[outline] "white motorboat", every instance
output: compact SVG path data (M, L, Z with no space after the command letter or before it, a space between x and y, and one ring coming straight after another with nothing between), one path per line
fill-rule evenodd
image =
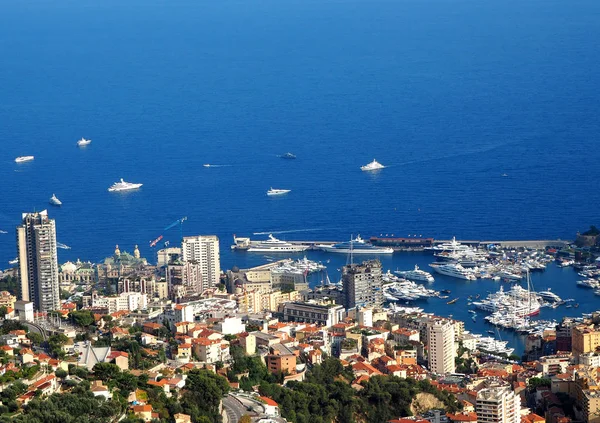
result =
M62 204L62 202L54 195L56 194L52 194L52 196L49 201L50 204L56 206L61 206Z
M438 273L444 275L467 280L476 280L477 278L473 271L466 269L459 264L451 263L443 264L437 263L433 263L429 265Z
M358 235L356 238L349 241L337 243L332 245L324 244L316 245L316 247L326 252L342 253L347 254L351 253L356 254L391 254L395 251L390 247L379 247L368 243Z
M132 183L126 182L121 178L119 182L114 183L108 190L110 192L115 192L132 190L140 188L143 184L139 183Z
M429 283L434 282L434 277L429 273L420 269L416 264L414 270L406 271L395 271L395 273L409 280L429 282Z
M86 139L82 137L78 142L77 140L77 146L79 146L80 147L89 145L92 141L88 139Z
M269 196L272 196L283 195L288 193L292 190L286 189L275 189L271 187L267 192L268 197Z
M361 165L361 170L364 171L372 171L381 169L385 168L385 166L381 164L374 159L373 160L373 161L366 165L362 166Z
M21 157L17 157L15 160L16 163L21 163L30 161L34 160L34 156L19 156Z

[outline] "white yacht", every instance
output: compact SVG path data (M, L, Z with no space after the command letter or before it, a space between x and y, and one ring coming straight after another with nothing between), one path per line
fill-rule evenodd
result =
M420 269L416 264L414 270L406 271L395 271L395 273L409 280L430 282L428 283L434 282L434 277L429 273Z
M364 240L358 235L356 238L349 241L342 242L331 245L327 244L322 244L316 245L316 247L326 252L340 253L349 254L347 253L360 254L393 254L394 250L390 247L381 247L372 245Z
M429 265L438 273L444 275L466 280L475 280L477 279L474 273L470 270L466 269L459 264L451 263L443 264L437 263L433 263Z
M34 160L34 156L20 156L15 159L15 162L18 163L26 162Z
M19 263L19 259L18 257L14 259L9 261L8 264L11 265L15 265Z
M139 183L132 183L126 182L121 178L119 182L114 183L108 190L110 192L115 192L132 190L140 188L143 184Z
M203 166L208 168L212 166L209 164L204 164Z
M259 252L278 253L301 252L306 250L310 247L308 245L304 245L294 244L284 241L279 240L270 233L269 239L262 241L252 242L247 250L249 252Z
M467 245L461 243L457 241L455 237L453 237L451 243L444 243L436 245L430 248L431 250L436 251L445 251L460 252L464 252L473 251L473 248Z
M549 289L545 291L543 291L537 292L538 296L547 301L558 302L562 301L562 300L559 296L554 293Z
M292 190L286 189L275 189L271 187L267 192L268 197L269 196L273 196L286 194L290 192Z
M361 170L364 171L370 171L377 170L385 168L385 166L381 164L374 159L373 161L366 165L362 166L361 165Z
M49 201L50 204L56 206L61 206L62 204L62 202L53 194Z
M83 137L78 141L77 142L77 146L79 146L80 147L89 145L92 141L84 138Z

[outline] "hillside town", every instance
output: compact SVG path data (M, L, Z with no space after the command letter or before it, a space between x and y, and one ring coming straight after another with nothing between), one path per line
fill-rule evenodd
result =
M116 246L111 255L99 263L77 261L57 264L55 223L44 212L25 214L18 232L19 265L1 274L0 310L3 320L0 330L0 421L39 422L49 413L60 421L137 422L315 422L524 423L600 423L600 312L578 318L565 318L556 326L527 336L523 357L493 347L492 342L465 330L464 322L445 316L437 316L414 307L384 307L382 265L377 259L348 264L342 269L342 283L309 288L305 277L286 259L247 269L221 269L217 236L184 237L180 246L159 250L154 264L142 257L136 245L131 254Z

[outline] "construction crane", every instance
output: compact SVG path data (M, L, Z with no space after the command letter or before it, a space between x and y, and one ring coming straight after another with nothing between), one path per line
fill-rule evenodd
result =
M180 237L182 241L183 239L183 224L187 219L187 217L182 217L171 224L164 229L164 231L167 231L178 225L180 226Z

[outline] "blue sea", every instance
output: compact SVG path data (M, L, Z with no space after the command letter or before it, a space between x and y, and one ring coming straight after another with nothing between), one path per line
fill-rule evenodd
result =
M283 239L343 240L359 233L366 237L383 233L465 239L572 239L577 231L599 223L600 99L600 2L593 0L368 0L152 1L30 0L0 4L0 231L0 268L16 256L14 229L22 212L45 209L53 192L65 203L49 212L57 221L58 240L73 249L60 251L60 260L99 260L113 253L115 244L130 252L137 243L145 257L154 258L149 242L161 235L173 245L180 237L179 228L164 231L170 223L184 216L183 235L217 234L221 240L223 268L264 263L265 257L230 252L231 235L261 237L252 233L278 231ZM541 285L563 287L577 279L571 269L548 269ZM390 268L426 265L430 257L397 254L383 263ZM118 178L145 184L139 191L122 194L106 192ZM358 168L375 158L388 168L368 175ZM264 194L271 187L292 189L286 197L270 198ZM16 165L15 156L34 155L35 161ZM581 310L596 307L589 295L581 300ZM86 149L74 146L82 136L93 140ZM343 259L338 258L330 271L333 280ZM289 151L297 155L296 161L276 157ZM497 289L486 281L481 291ZM445 303L434 310L446 313Z

